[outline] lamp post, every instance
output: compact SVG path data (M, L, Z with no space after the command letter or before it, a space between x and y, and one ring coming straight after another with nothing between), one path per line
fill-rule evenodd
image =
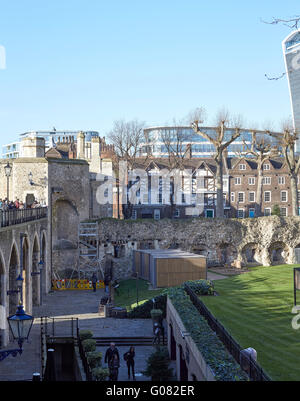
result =
M28 175L29 184L32 186L33 184L33 175L31 171Z
M4 167L6 178L7 176L7 200L9 200L9 179L11 175L12 167L9 163L9 161L5 167Z
M14 340L18 341L19 348L1 351L0 352L0 361L3 360L11 354L14 358L18 353L21 354L23 350L22 347L24 341L28 339L33 323L34 317L26 314L24 310L23 305L20 304L18 307L15 315L12 315L7 318L10 329Z

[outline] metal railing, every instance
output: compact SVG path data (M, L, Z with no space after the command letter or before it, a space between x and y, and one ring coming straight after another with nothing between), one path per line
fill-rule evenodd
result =
M194 292L186 283L185 285L185 289L191 300L194 305L200 314L204 317L211 328L216 334L236 361L247 374L252 381L272 381L272 380L255 360L251 356L247 357L242 353L242 347L237 343L220 322L216 319L205 305Z
M72 338L78 340L79 338L79 323L78 318L74 318L72 317L68 318L64 317L41 317L41 364L42 378L44 375L47 362L47 342L52 339L57 338Z
M82 342L79 335L78 336L78 343L79 353L82 363L86 377L86 380L89 381L93 381L93 378L90 366L87 360L86 352L84 350L82 344Z
M28 222L41 219L47 217L48 207L39 207L41 208L16 209L0 210L0 228Z

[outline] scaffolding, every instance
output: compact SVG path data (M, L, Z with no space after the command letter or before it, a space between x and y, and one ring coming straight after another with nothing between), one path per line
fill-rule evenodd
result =
M79 244L78 247L78 279L90 278L94 272L98 275L98 279L104 279L103 267L102 266L103 259L103 255L100 256L99 249L99 229L98 222L79 222L78 233ZM102 277L99 277L99 272Z

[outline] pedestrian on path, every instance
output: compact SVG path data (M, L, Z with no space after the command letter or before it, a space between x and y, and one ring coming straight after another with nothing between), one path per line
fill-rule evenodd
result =
M110 347L106 350L105 357L105 363L107 363L109 365L110 362L114 356L115 355L117 355L118 360L120 359L119 357L119 353L117 347L116 349L115 343L110 343Z
M110 381L117 381L118 379L118 375L119 371L120 363L119 359L118 354L115 353L110 361L108 365L110 374Z
M92 278L92 282L93 292L96 292L97 278L96 274L94 273L93 272Z
M129 350L124 355L124 360L126 361L128 370L128 378L130 381L130 369L132 372L132 376L133 380L136 380L135 377L134 365L135 365L134 359L135 355L135 351L133 346L131 346Z
M157 322L155 323L154 324L154 333L153 344L160 344L161 328Z

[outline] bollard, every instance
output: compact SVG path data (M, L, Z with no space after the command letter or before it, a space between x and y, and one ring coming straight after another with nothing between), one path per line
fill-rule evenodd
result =
M33 372L32 380L33 382L37 382L41 381L40 373L36 372L34 374Z

